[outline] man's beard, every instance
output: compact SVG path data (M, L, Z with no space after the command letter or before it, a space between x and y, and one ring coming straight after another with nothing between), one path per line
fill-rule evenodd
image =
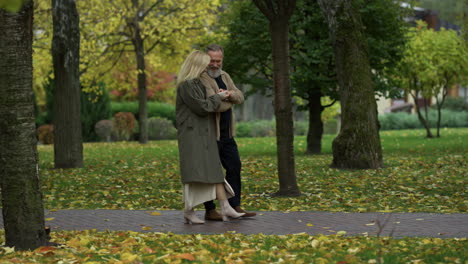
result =
M219 77L221 74L221 67L215 70L209 69L208 68L207 72L210 77L215 78Z

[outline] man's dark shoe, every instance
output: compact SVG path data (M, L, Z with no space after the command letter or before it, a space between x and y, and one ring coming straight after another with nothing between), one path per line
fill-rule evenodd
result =
M239 206L235 206L237 207L234 207L235 211L239 213L246 213L241 217L251 217L256 216L256 213L254 212L248 212L244 210Z
M211 209L213 210L206 211L205 214L205 220L212 221L223 221L222 215L215 210L217 209Z

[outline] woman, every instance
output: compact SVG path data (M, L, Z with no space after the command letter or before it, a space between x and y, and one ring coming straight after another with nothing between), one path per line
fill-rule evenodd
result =
M214 113L224 99L229 98L229 92L225 91L206 97L206 90L199 78L206 69L210 61L210 57L202 51L193 51L186 59L182 65L177 78L176 117L176 121L180 162L181 178L183 185L183 197L185 205L184 216L186 223L201 224L205 222L196 216L193 208L197 205L207 201L218 199L221 207L223 221L227 221L229 217L238 218L244 213L237 213L229 204L227 199L233 196L233 190L225 180L217 148L215 118Z

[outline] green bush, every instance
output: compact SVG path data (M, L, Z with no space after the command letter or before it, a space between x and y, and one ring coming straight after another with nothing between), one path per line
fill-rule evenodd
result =
M410 114L405 112L398 112L396 113L388 113L383 115L379 115L379 119L381 127L381 130L391 130L404 129L421 128L422 126L417 117L417 115Z
M48 113L49 112L45 111L43 112L37 112L36 115L35 119L36 127L40 127L41 126L49 123L48 121L47 123Z
M81 113L82 135L84 142L96 141L100 140L98 136L95 132L94 126L99 120L108 119L111 117L110 99L104 84L100 84L99 91L88 93L81 91ZM53 121L53 112L54 80L49 78L48 82L44 87L46 95L46 111L36 113L36 126L38 127L44 124L51 124Z
M306 121L297 121L295 122L294 123L294 134L300 136L302 136L307 135L308 129L308 122Z
M419 120L417 114L411 114L405 113L399 112L401 113L387 113L379 116L380 126L381 124L381 130L414 129L417 128L423 128L423 126ZM448 110L442 110L442 114L441 127L468 127L468 111L457 112ZM432 109L429 112L429 121L431 127L436 127L437 121L437 111Z
M273 120L257 120L259 121L238 122L236 128L236 136L241 137L265 137L274 136L275 134L275 121Z
M276 136L276 131L275 120L257 120L259 121L254 121L238 122L236 125L236 137L263 137ZM294 136L302 136L307 135L308 131L308 121L295 121L294 124ZM324 122L324 134L337 134L337 124L336 119L332 119Z
M155 117L159 117L168 119L175 123L175 106L166 103L154 102L147 102L148 118ZM111 102L111 108L112 116L119 112L132 112L138 120L139 109L138 102Z
M442 104L442 109L454 111L467 111L468 109L468 105L463 97L458 97L448 96L445 100L443 106ZM430 107L433 109L437 109L435 108L438 106L434 105Z
M42 124L51 124L53 120L53 97L54 83L54 79L49 78L48 82L44 85L45 96L46 98L46 108L44 112L42 113L38 113L38 116L42 115L41 119L39 121L44 123Z
M81 92L81 110L82 132L84 142L97 141L100 139L95 130L95 126L98 121L107 119L111 118L110 97L104 85L105 84L101 84L97 93L93 92L89 93Z
M165 118L153 117L152 117L148 119L148 136L149 140L174 139L177 137L177 131L171 121Z
M326 121L325 120L323 130L323 134L332 134L334 135L338 133L337 128L338 130L338 126L337 121L336 119L331 119Z

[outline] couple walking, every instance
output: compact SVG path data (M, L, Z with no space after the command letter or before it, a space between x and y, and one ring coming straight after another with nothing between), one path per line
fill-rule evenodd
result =
M233 104L241 104L244 100L242 92L237 89L229 75L222 70L223 55L223 47L212 43L206 49L206 53L198 50L192 52L186 59L182 65L177 78L176 119L180 164L181 178L183 186L183 199L185 204L184 217L186 223L201 224L205 223L195 215L194 207L202 203L205 207L205 220L221 221L228 221L229 217L235 218L256 216L254 212L245 212L240 206L241 182L240 176L241 164L236 142L233 137L235 128L232 108ZM219 202L221 209L221 214L217 211L214 202L216 198ZM226 171L226 178L223 172L223 166Z

